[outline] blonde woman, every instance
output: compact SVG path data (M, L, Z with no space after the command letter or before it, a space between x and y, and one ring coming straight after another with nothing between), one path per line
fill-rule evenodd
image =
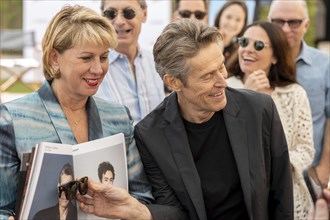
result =
M151 198L150 189L144 177L140 157L135 145L131 118L126 108L122 105L110 103L100 99L92 97L97 91L108 69L109 62L108 57L110 48L114 48L117 44L115 31L108 19L103 17L93 10L79 6L66 6L53 17L47 29L42 42L44 75L46 80L38 91L14 101L6 103L0 106L0 174L0 208L1 214L0 219L7 219L8 215L13 215L15 204L20 158L23 152L29 152L33 146L40 142L53 142L73 145L123 132L126 140L130 190L133 195L146 201Z

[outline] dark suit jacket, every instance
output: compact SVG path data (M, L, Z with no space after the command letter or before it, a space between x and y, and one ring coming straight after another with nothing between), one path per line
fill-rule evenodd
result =
M223 110L224 118L242 186L245 204L251 220L259 220L276 219L280 220L293 219L293 195L290 163L286 141L281 122L274 103L270 96L246 90L237 90L226 88L227 105ZM174 92L168 97L153 111L135 126L135 137L148 178L153 188L153 193L157 204L166 206L148 205L154 219L207 219L200 180L189 145L183 122L180 113L177 101L177 96Z
M55 206L44 209L37 212L33 218L33 220L43 220L47 219L60 220L59 208L59 204L57 203ZM70 202L69 201L68 208L68 213L66 219L67 220L77 220L77 207L75 206Z

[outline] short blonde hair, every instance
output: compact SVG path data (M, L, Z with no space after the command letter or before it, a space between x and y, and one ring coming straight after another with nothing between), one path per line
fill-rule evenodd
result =
M117 44L115 31L110 21L93 10L83 6L74 5L76 6L64 6L52 19L45 32L42 43L43 57L42 56L44 75L47 80L53 79L56 75L56 71L52 66L50 58L51 52L54 49L61 53L68 49L72 48L77 45L81 45L82 46L87 43L92 43L96 45L100 45L111 48L115 48Z

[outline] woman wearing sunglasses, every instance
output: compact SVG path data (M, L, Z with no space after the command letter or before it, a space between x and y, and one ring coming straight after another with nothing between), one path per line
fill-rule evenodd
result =
M305 91L296 81L295 63L291 52L290 47L282 30L275 25L268 22L255 22L247 27L242 37L238 39L239 44L238 55L239 65L237 70L232 77L227 79L228 86L236 88L241 88L253 90L271 95L277 107L284 129L287 141L292 169L292 173L294 194L294 209L295 219L306 219L307 213L312 204L310 196L302 174L304 169L312 163L314 155L312 123L311 112L309 102Z
M237 38L242 36L243 32L247 25L248 14L248 10L246 5L244 1L238 0L232 0L225 3L217 14L214 22L214 26L218 28L223 37L224 45L224 49L225 65L229 66L233 63L237 63L237 48L238 50ZM229 75L231 74L231 70L227 68Z

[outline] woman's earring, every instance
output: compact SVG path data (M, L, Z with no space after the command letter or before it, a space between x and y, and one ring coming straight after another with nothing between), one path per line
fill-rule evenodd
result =
M52 78L59 78L60 76L60 69L56 69L53 73Z

